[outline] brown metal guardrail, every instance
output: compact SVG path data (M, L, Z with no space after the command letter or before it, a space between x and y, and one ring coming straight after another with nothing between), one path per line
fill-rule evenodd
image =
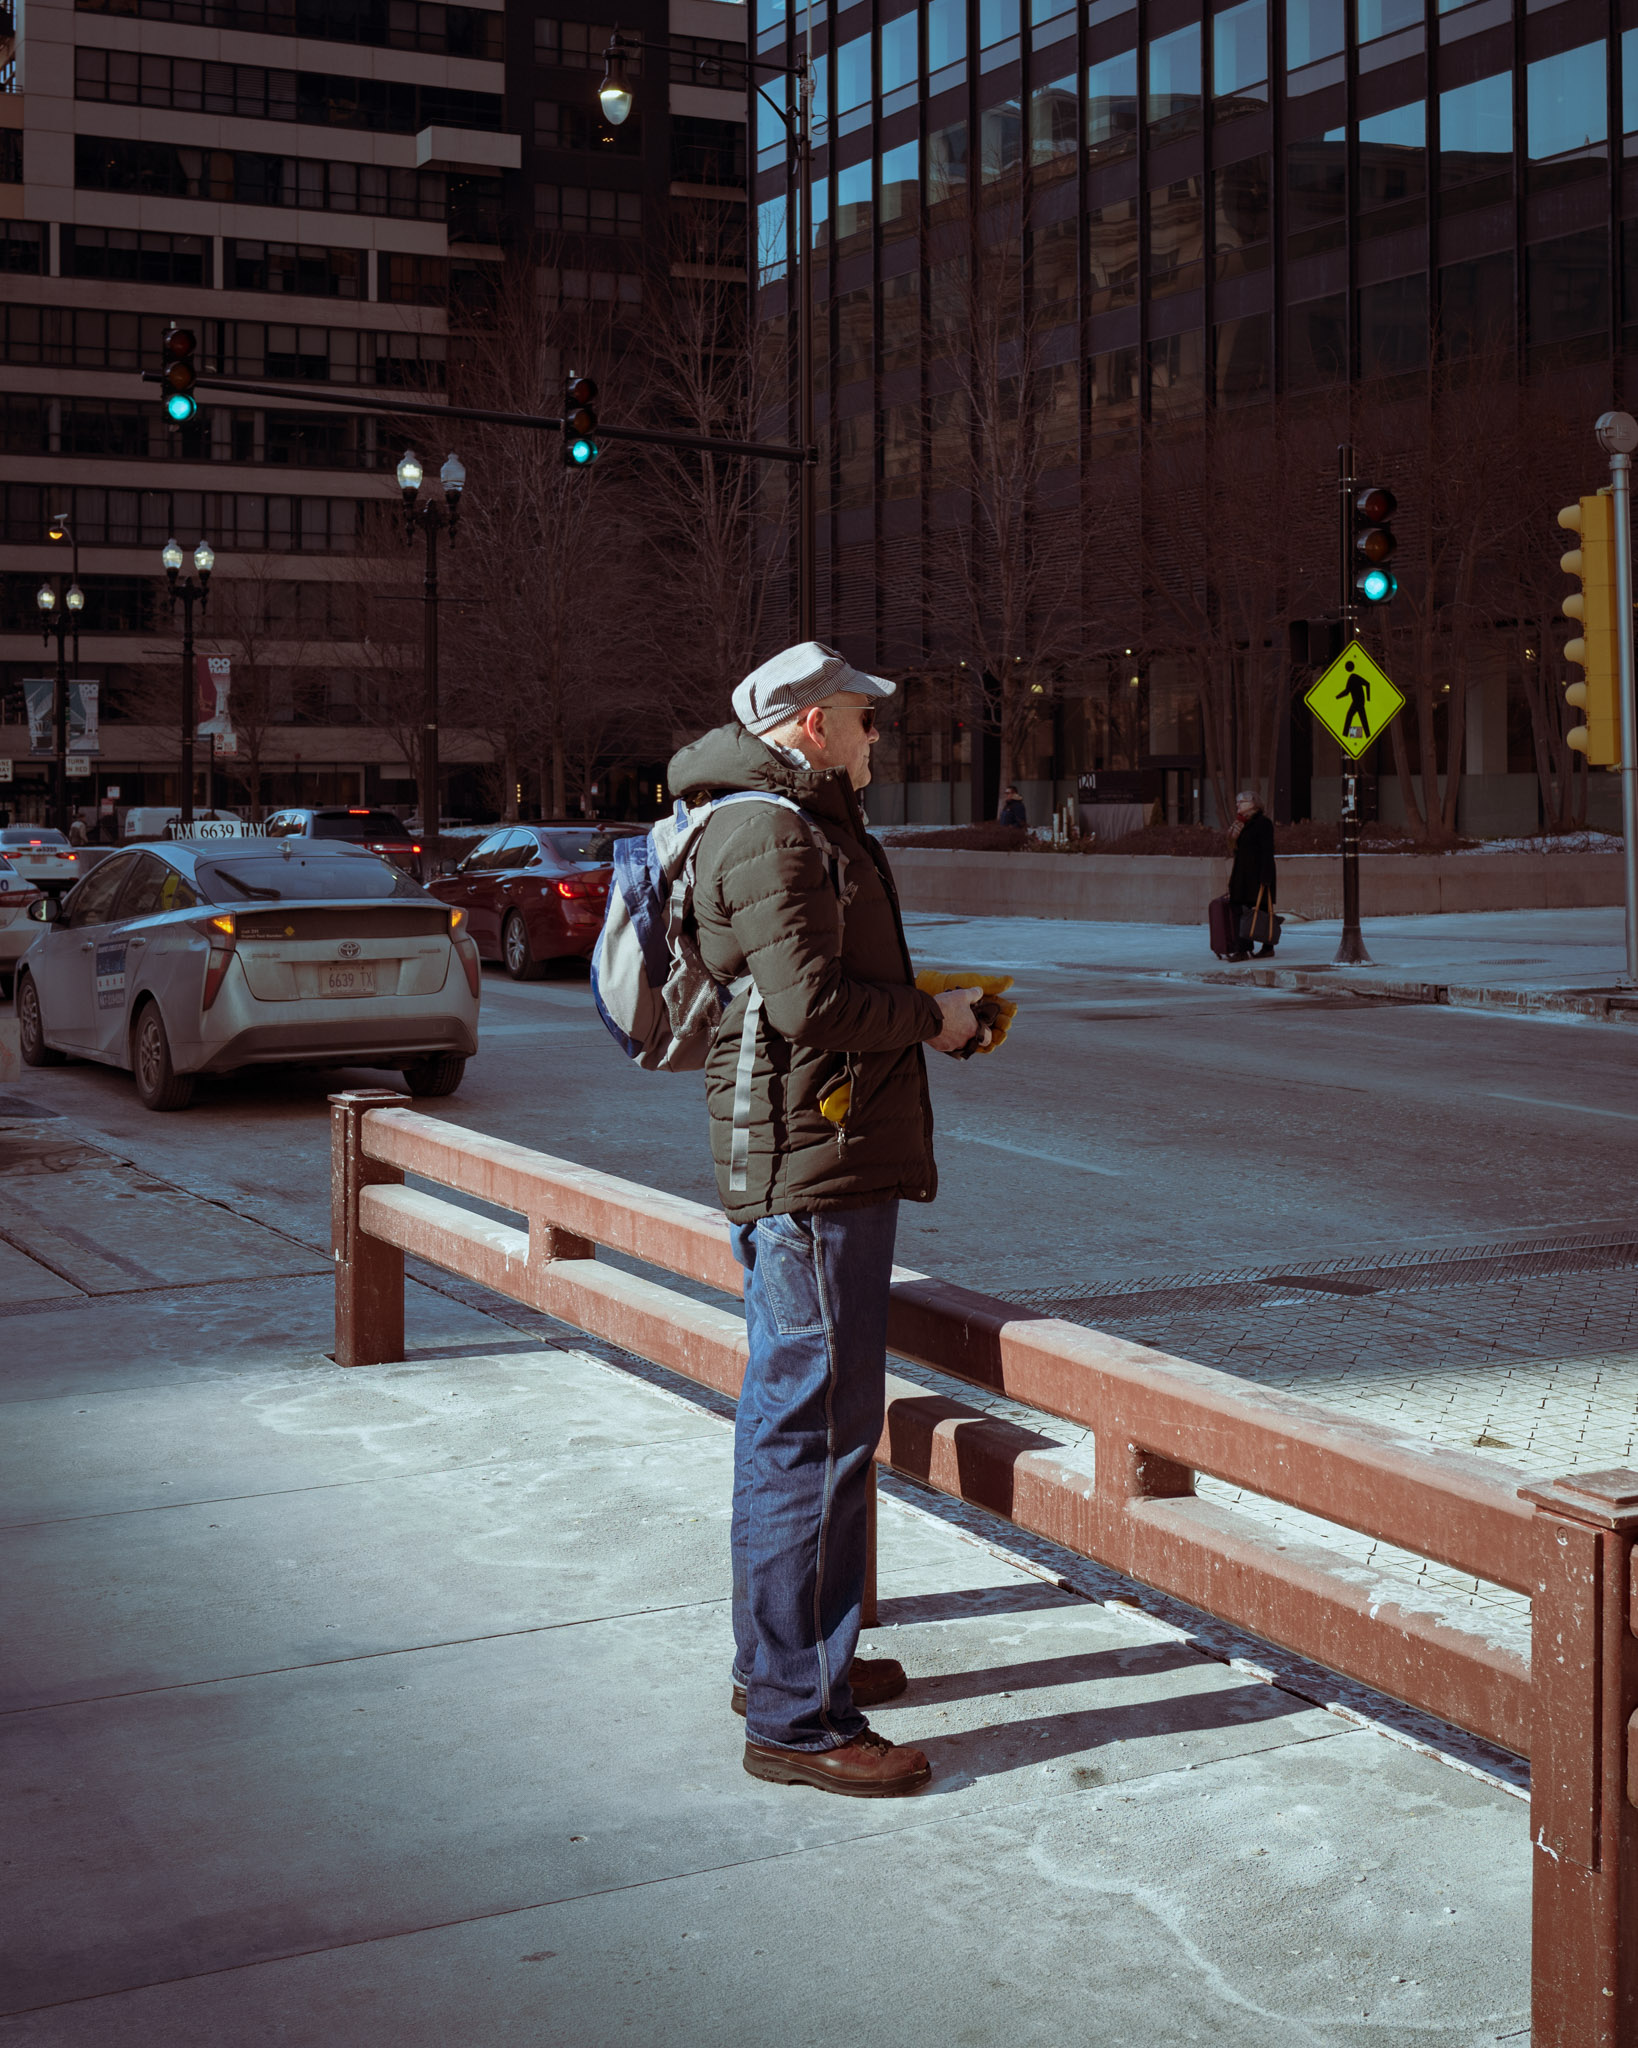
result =
M1094 1476L1072 1466L1048 1439L890 1374L879 1462L1531 1759L1533 2041L1536 2048L1638 2048L1638 1471L1579 1473L1537 1486L1503 1465L1428 1445L1096 1331L1035 1314L948 1283L896 1271L888 1337L893 1352L1093 1432ZM331 1097L337 1364L356 1367L404 1358L404 1254L413 1254L732 1397L740 1386L747 1351L743 1315L596 1260L598 1246L738 1297L743 1279L719 1212L418 1113L390 1091L353 1091ZM1384 1597L1363 1568L1319 1545L1277 1544L1194 1493L1201 1472L1531 1598L1533 1660ZM405 1185L409 1173L526 1217L522 1230Z

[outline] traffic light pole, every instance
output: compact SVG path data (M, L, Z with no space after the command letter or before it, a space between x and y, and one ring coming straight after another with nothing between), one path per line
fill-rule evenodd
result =
M1343 923L1338 950L1334 957L1335 964L1369 964L1370 958L1363 941L1359 908L1359 846L1358 779L1357 762L1345 755L1342 770L1341 839ZM1356 637L1358 620L1354 576L1354 506L1356 491L1353 444L1341 444L1338 448L1340 613L1344 648Z
M1625 887L1625 984L1638 987L1638 695L1638 678L1635 674L1630 482L1632 453L1638 446L1638 422L1628 413L1613 411L1600 416L1594 430L1610 461L1613 525Z

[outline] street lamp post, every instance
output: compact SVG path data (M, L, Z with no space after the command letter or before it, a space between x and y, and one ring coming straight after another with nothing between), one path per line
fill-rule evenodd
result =
M79 546L77 534L68 512L55 512L51 516L48 526L48 536L54 542L69 541L72 552L72 583L77 588L79 575ZM80 670L81 656L80 652L78 615L75 616L73 660L76 673Z
M183 550L173 536L162 549L162 561L165 568L174 612L178 603L182 604L184 617L181 668L180 822L185 826L193 824L193 786L196 715L194 659L194 609L196 602L202 612L207 608L210 576L215 562L214 552L203 539L194 550L193 561L199 580L179 576L184 562Z
M68 825L67 775L68 701L68 676L66 637L71 630L77 635L79 616L85 601L77 581L72 581L60 601L57 589L46 581L37 590L36 603L42 618L42 642L48 646L54 635L57 643L53 704L53 775L52 808L56 828L66 833Z
M424 505L419 502L424 473L423 466L412 450L407 450L397 466L396 477L402 496L406 544L412 544L417 529L425 535L422 727L418 777L424 859L423 880L436 873L441 809L439 798L439 676L437 546L439 530L446 529L453 545L466 478L465 466L450 452L440 472L443 499L430 495Z
M816 510L817 455L814 430L812 251L812 106L815 86L809 54L801 51L791 65L746 54L748 70L798 81L795 106L780 106L759 82L756 90L785 123L795 163L798 197L797 360L799 444L803 454L799 470L798 521L798 639L815 638L817 585ZM631 113L634 96L628 66L643 50L668 51L668 44L626 42L616 27L605 54L605 77L598 91L602 110L611 126L620 126Z

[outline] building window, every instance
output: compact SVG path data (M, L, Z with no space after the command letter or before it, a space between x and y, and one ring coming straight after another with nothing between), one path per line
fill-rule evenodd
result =
M919 144L912 140L882 154L880 162L879 216L884 235L900 235L916 231L919 214Z
M836 230L838 251L842 253L868 246L872 227L873 164L868 160L840 168L837 174L837 197Z
M1148 78L1145 117L1152 143L1198 130L1201 116L1201 40L1199 24L1195 23L1149 42L1147 53Z
M1378 236L1421 224L1425 220L1426 192L1425 104L1418 100L1359 121L1358 190L1356 205L1361 236Z
M746 180L744 123L674 115L671 120L671 176L674 181L742 190Z
M1149 193L1148 287L1151 299L1199 289L1203 282L1204 226L1204 195L1202 179L1197 175L1174 181Z
M788 213L786 196L782 196L760 203L757 212L757 267L759 284L767 285L785 276L788 263Z
M1343 0L1286 0L1286 60L1288 72L1298 71L1317 61L1337 55L1343 50L1345 33Z
M355 551L363 507L357 500L215 492L77 487L69 489L0 484L0 541L36 545L50 511L67 510L81 546L161 548L172 534L206 534L218 551L339 553Z
M22 129L4 128L0 130L0 183L19 184L24 183L24 138Z
M927 204L932 222L959 217L966 212L968 192L968 132L966 122L961 121L929 134L927 161Z
M883 414L882 494L885 499L900 499L915 496L919 490L921 446L921 409L917 403L888 407Z
M1286 381L1292 390L1308 389L1345 378L1348 366L1346 299L1341 293L1291 305L1287 310L1286 332L1287 336Z
M1095 440L1130 440L1138 422L1138 353L1135 348L1115 348L1106 354L1092 357L1087 380L1087 421Z
M1534 162L1577 154L1606 141L1605 90L1605 44L1600 41L1530 63L1527 68L1527 127L1529 156Z
M1156 421L1172 421L1200 415L1204 408L1204 332L1198 328L1191 328L1177 334L1150 342L1148 351L1151 411Z
M980 116L981 155L980 168L981 183L989 184L1016 177L1021 163L1022 143L1022 112L1018 100L1012 99L982 110Z
M919 366L921 346L920 270L912 270L883 281L881 288L881 354L883 375L897 371L914 370Z
M670 77L672 82L698 85L707 88L744 91L746 79L744 45L714 39L673 34L670 39Z
M1137 52L1131 49L1091 66L1087 75L1087 145L1090 161L1097 163L1131 154L1136 148L1137 103Z
M642 284L639 275L574 269L542 269L541 274L543 296L549 301L608 303L627 308L640 307L642 299Z
M1390 376L1424 370L1428 359L1428 316L1426 275L1418 274L1364 287L1359 290L1360 370L1361 377Z
M209 286L209 243L207 238L147 231L64 226L61 231L61 266L64 275L124 282Z
M1215 385L1217 405L1230 408L1259 401L1269 396L1271 385L1271 332L1269 315L1260 314L1220 323L1215 330Z
M872 95L871 58L871 36L865 35L851 40L840 47L836 54L835 65L836 86L835 107L837 113L842 114L869 103Z
M599 234L634 239L641 237L642 203L641 194L537 183L535 190L536 229L543 233Z
M297 244L231 239L224 244L224 288L242 291L271 292L319 297L364 298L365 252Z
M1290 141L1286 147L1287 255L1294 260L1342 245L1345 239L1346 147L1345 131L1338 129L1316 139Z
M1078 279L1078 240L1076 219L1070 218L1047 225L1031 235L1031 269L1032 303L1037 313L1054 325L1074 318Z
M1243 0L1212 17L1212 86L1214 118L1222 120L1267 101L1268 39L1266 0Z
M1438 327L1441 350L1448 357L1457 358L1493 350L1512 350L1514 321L1514 257L1506 251L1471 262L1446 266L1440 271Z
M1488 76L1440 94L1440 182L1445 213L1510 199L1513 192L1513 82L1511 72Z
M75 181L78 189L191 198L231 204L279 206L438 221L446 217L446 185L443 173L251 153L177 147L169 144L80 135L75 137Z
M885 97L913 83L919 74L919 51L918 14L912 11L882 24L879 33L879 55L882 93Z
M76 99L232 116L412 134L432 124L495 131L501 126L501 96L391 81L230 64L79 46L75 51Z
M1076 77L1071 74L1034 89L1030 97L1030 131L1031 163L1039 170L1070 169L1078 143L1078 102Z
M428 54L496 61L503 60L503 15L498 11L438 4L436 0L76 0L77 11L201 26L418 51Z
M607 24L537 18L534 25L536 63L554 65L562 68L602 70L613 29ZM632 76L640 75L641 61L638 36L631 30L622 30L622 41L628 50L627 67Z
M45 273L47 230L42 224L11 221L0 223L0 273L40 275Z
M1609 326L1609 249L1606 229L1598 228L1530 246L1526 252L1526 268L1529 338L1532 349L1591 337L1604 338Z
M1270 210L1270 175L1268 155L1258 155L1214 172L1214 234L1216 275L1221 278L1266 268L1269 260Z
M964 61L966 54L966 12L964 0L927 0L927 66L930 79Z
M1139 270L1138 251L1138 207L1135 199L1124 199L1089 212L1087 219L1089 254L1089 310L1094 313L1114 310L1137 303Z
M441 305L447 302L449 279L449 264L446 258L382 251L377 264L381 268L380 297L386 301L424 305Z
M1423 20L1423 0L1357 0L1357 40L1363 44L1414 26L1420 26Z

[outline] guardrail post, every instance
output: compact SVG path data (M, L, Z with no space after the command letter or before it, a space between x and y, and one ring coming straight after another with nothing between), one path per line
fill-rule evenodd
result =
M1638 1534L1638 1471L1620 1469L1570 1475L1520 1493L1537 1508L1538 1544L1532 1627L1531 1831L1533 1871L1532 2040L1536 2048L1638 2048L1638 1650L1634 1539Z
M402 1251L367 1236L358 1227L359 1190L366 1185L404 1184L404 1171L365 1157L362 1146L363 1118L371 1109L412 1106L412 1098L394 1090L349 1090L329 1097L332 1115L332 1246L335 1269L334 1361L341 1367L397 1362L404 1357L404 1260Z

